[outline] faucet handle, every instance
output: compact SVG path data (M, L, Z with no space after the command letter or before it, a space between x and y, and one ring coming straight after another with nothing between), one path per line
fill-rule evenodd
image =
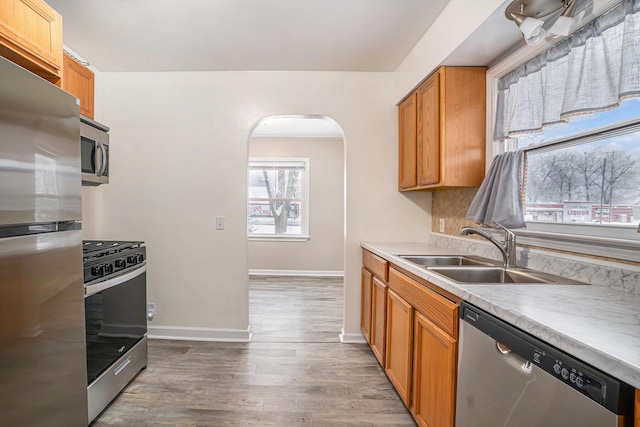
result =
M504 230L505 232L505 240L510 240L515 241L516 235L515 237L515 233L500 223L495 222L491 224L494 225Z

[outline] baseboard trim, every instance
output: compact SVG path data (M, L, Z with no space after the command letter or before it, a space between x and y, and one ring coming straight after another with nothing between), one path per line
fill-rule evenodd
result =
M241 329L220 329L210 328L188 327L166 326L149 326L147 334L150 339L180 340L201 341L224 342L250 342L252 337L251 326L245 330Z
M344 277L344 271L333 271L299 270L276 270L254 269L249 269L249 276L288 276L311 277Z
M344 327L339 335L340 341L340 342L346 344L360 344L364 343L365 344L367 343L364 337L361 333L345 333L344 329Z

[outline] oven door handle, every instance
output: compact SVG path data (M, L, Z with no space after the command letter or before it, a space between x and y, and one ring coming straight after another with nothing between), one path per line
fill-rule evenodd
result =
M91 285L85 287L85 297L89 296L102 291L116 286L133 279L139 276L147 271L146 260L141 267L120 276L101 282Z

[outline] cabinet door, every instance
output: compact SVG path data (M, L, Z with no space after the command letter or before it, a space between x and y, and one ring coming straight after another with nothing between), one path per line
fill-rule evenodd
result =
M66 54L63 59L63 77L62 88L69 93L73 95L80 100L80 113L92 119L94 118L94 73L90 70Z
M371 272L364 268L362 268L361 289L361 330L368 344L371 342L371 302L372 280L373 276Z
M45 78L55 83L60 81L62 65L62 17L42 0L2 0L0 10L0 55Z
M636 388L635 397L635 427L640 427L640 390Z
M417 185L417 126L417 94L413 93L398 106L399 120L399 187L401 190L411 188Z
M418 185L426 185L438 183L440 178L440 92L439 88L440 76L439 72L435 72L417 91L418 118L417 147L417 181Z
M372 315L370 341L371 349L383 368L385 367L386 312L387 300L387 285L374 276L372 291L372 301L371 305Z
M414 342L413 391L412 410L414 417L420 426L427 427L453 427L455 400L455 379L457 350L456 341L421 314L416 312L414 326Z
M412 364L413 328L413 308L403 299L390 289L387 294L387 326L386 349L386 372L401 398L408 408L410 403Z

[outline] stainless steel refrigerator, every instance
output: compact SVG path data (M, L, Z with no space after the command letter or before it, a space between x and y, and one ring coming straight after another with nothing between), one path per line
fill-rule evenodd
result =
M48 82L0 57L0 426L87 426L86 353L84 319L81 219L81 183L79 109L75 98Z

